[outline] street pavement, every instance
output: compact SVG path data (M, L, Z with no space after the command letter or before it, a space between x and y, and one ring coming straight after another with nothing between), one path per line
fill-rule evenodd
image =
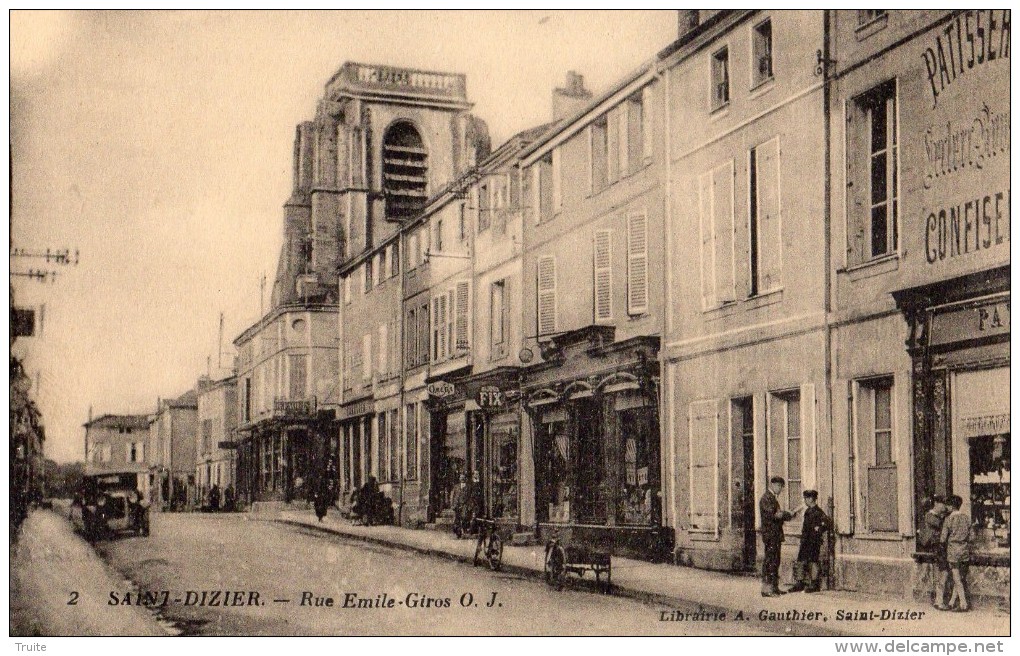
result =
M827 591L817 594L794 593L775 598L761 598L756 577L652 563L613 556L612 576L615 594L659 603L661 608L698 608L717 613L726 612L730 620L740 612L746 617L759 620L764 631L796 635L901 636L969 636L973 635L1004 636L1011 634L1008 608L983 608L967 613L938 612L928 604L906 599L859 592ZM473 554L474 542L458 539L448 533L388 526L359 526L331 514L320 523L310 511L279 512L278 521L307 526L374 543L400 547L422 554L465 560ZM503 556L504 568L533 578L542 576L544 551L541 546L507 546ZM720 625L731 629L735 622L727 621Z
M171 603L157 610L160 616L188 635L758 635L764 630L754 622L660 622L662 606L577 590L554 591L543 583L513 574L502 573L300 527L260 520L248 514L154 514L150 538L130 537L97 545L110 564L145 591L168 590L170 599L188 600L188 591L242 591L241 606L202 606ZM321 601L332 597L334 607L299 605L304 592ZM344 602L357 604L351 593L368 605L394 603L392 608L344 608ZM261 605L247 605L251 592L258 592ZM97 598L87 603L94 605L106 602Z
M140 607L112 607L105 604L109 591L129 588L129 584L106 566L87 543L76 535L66 517L53 512L36 510L24 522L17 542L11 548L11 599L10 632L11 636L163 636L173 634L169 628L160 624L152 614Z

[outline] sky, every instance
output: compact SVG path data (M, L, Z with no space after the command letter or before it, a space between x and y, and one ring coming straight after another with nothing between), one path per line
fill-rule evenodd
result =
M219 314L224 313L223 366L232 364L232 339L259 318L261 275L272 281L282 239L283 205L289 193L295 125L312 117L325 83L346 60L464 73L475 114L487 121L495 145L518 131L551 120L551 89L564 84L566 70L578 70L596 95L653 56L676 36L676 12L426 11L346 12L12 12L10 18L10 83L12 191L11 246L30 250L79 249L77 266L47 266L39 260L11 258L11 271L45 268L59 272L51 283L12 276L16 305L43 311L42 334L16 342L14 352L24 357L47 432L46 456L62 462L81 458L88 413L152 413L159 399L182 395L207 370L220 377Z

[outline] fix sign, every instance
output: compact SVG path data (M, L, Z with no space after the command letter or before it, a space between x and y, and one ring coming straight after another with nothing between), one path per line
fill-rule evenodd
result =
M478 394L478 404L481 408L498 407L502 407L505 402L505 395L501 389L495 386L487 385L480 388Z

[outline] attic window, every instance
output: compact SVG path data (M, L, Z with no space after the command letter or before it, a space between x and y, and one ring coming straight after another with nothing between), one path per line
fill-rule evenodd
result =
M415 215L424 205L427 198L427 155L420 133L409 123L401 122L393 125L387 130L383 144L383 185L386 196L386 217L394 219L404 219Z

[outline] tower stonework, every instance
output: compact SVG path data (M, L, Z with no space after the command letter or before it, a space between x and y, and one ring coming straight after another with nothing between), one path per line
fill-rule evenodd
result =
M470 114L465 75L347 62L328 81L313 120L298 124L295 137L292 192L284 207L285 222L284 237L272 299L273 306L297 302L336 302L338 265L393 234L401 221L412 218L432 195L485 157L491 148L486 123Z

